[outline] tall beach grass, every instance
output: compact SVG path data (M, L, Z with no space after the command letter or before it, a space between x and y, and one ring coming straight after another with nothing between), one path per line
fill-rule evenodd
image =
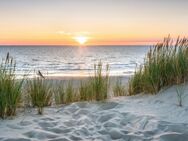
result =
M94 64L94 75L92 76L90 76L89 80L85 82L81 82L81 84L79 90L80 100L83 101L93 101L91 100L101 101L107 99L108 95L109 83L109 65L107 64L106 66L102 64L102 62L101 61L96 64Z
M90 81L92 88L94 99L98 101L107 99L108 95L109 83L109 65L104 66L101 61L99 63L94 65L94 76L90 78Z
M57 87L55 93L55 102L57 105L60 104L69 104L74 102L79 101L79 96L77 92L77 89L73 87L73 85L72 81L69 81L67 84L63 83L61 83L57 84Z
M99 63L94 65L94 75L89 77L88 80L80 82L80 86L78 88L74 88L72 82L71 84L71 80L68 84L69 85L65 85L62 83L59 84L56 92L55 97L56 104L67 104L78 101L92 101L94 100L99 101L107 99L108 95L109 83L109 67L107 64L105 68L104 66L100 61Z
M132 95L143 92L146 93L150 93L155 94L164 87L166 86L170 86L174 84L179 84L185 81L187 81L188 77L188 39L184 38L182 39L178 38L175 43L170 37L165 38L163 42L157 44L149 50L146 57L145 57L143 65L140 65L136 70L133 76L129 81L129 94Z
M3 61L2 62L0 66L0 116L1 118L5 118L7 117L16 115L16 110L18 106L21 101L21 94L22 94L21 90L23 83L24 79L17 81L19 80L16 80L15 72L16 64L13 59L14 58L10 57L9 53L8 53L5 60Z
M126 96L127 94L126 88L122 83L121 79L117 79L115 86L113 88L113 93L115 97L122 96Z
M95 99L94 94L92 83L91 78L90 80L86 82L82 82L81 80L79 90L80 101L91 101Z
M65 87L63 82L59 83L57 83L56 86L57 86L54 91L54 96L56 105L64 104L65 102Z
M73 86L72 82L70 81L66 87L65 90L65 94L64 98L65 100L65 104L68 104L76 101L78 100L76 100L78 96L76 96L76 91Z
M44 78L40 77L36 77L32 79L27 81L27 85L26 90L27 88L27 93L29 97L28 97L32 106L35 107L37 107L38 111L38 114L43 114L43 107L48 106L50 106L52 103L52 97L53 95L51 86L47 81L46 82Z

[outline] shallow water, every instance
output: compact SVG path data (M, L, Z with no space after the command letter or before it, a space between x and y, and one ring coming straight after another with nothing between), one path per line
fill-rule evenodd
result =
M129 75L133 73L135 69L136 65L141 64L146 53L150 46L93 46L87 47L65 46L0 46L0 56L5 57L8 51L15 59L17 63L17 69L16 71L17 75L30 74L31 76L34 72L34 70L41 70L45 74L47 74L51 76L56 75L71 75L69 76L78 75L88 75L93 72L94 64L101 60L104 64L110 64L110 75Z

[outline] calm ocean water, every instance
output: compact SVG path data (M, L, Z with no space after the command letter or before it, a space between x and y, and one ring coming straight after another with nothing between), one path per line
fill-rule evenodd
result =
M0 46L0 54L1 58L5 57L7 52L16 59L17 67L16 72L18 76L25 74L33 75L35 70L39 70L45 74L48 74L49 76L68 75L72 76L75 75L88 75L92 74L93 70L94 64L101 60L105 64L109 63L110 67L110 75L129 75L133 73L135 69L136 65L141 64L146 53L150 46L96 46L84 47L62 46Z

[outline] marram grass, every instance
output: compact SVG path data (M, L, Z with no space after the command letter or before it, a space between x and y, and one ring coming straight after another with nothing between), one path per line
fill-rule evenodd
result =
M92 77L91 78L90 82L92 86L93 94L95 100L98 101L107 99L108 95L109 83L109 65L105 65L107 66L104 68L102 67L104 67L102 63L103 62L99 62L99 63L94 65L94 76Z
M69 104L74 102L79 101L79 96L77 92L77 89L74 88L73 85L72 81L69 81L67 85L63 85L65 84L63 83L58 84L58 86L55 93L55 101L57 105L60 104Z
M117 79L115 86L113 88L113 93L115 97L122 96L126 96L127 94L126 88L122 83L120 79Z
M68 104L76 101L76 93L74 87L73 89L73 85L72 82L69 82L65 90L65 98L64 96L65 100L65 104Z
M109 65L104 66L101 61L99 63L94 65L94 75L89 78L84 84L82 81L79 90L80 100L83 101L93 101L91 100L101 101L107 99L108 95L109 83Z
M90 101L94 100L94 95L92 94L94 94L93 90L93 86L92 85L91 80L90 80L86 82L80 82L79 92L80 100L81 101Z
M30 102L31 100L31 104L33 107L37 107L38 111L38 114L43 114L43 107L48 106L50 106L52 103L52 95L53 97L52 89L49 83L46 83L48 82L44 80L46 79L39 77L37 77L27 81L27 92L29 96Z
M80 85L77 89L73 87L73 85L70 81L66 86L63 84L59 84L56 92L55 97L56 104L68 104L73 102L82 101L99 101L107 99L108 95L109 83L109 66L107 65L104 70L103 66L104 67L100 61L99 63L94 65L94 76L92 76L86 81L82 81L81 80Z
M55 100L56 105L63 104L65 103L65 88L64 83L60 83L55 85L59 85L58 86L56 89L54 94Z
M13 59L9 55L9 53L8 53L5 60L3 61L2 62L0 66L0 118L4 118L3 119L7 117L16 115L16 110L21 100L21 90L24 79L18 81L15 77L15 70L16 64Z
M146 93L150 93L155 94L164 87L182 83L182 82L187 81L188 77L188 39L184 38L182 39L178 38L175 43L170 37L166 38L165 38L163 42L159 43L149 50L144 60L144 64L140 66L139 67L129 81L129 94L132 95L143 92Z

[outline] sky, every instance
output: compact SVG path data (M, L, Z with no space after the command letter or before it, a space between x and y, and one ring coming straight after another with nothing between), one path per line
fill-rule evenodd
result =
M183 37L188 35L188 0L0 0L0 44L3 45L76 45L80 41L76 40L80 37L85 38L87 45L117 45L140 44L152 44L161 40L169 34L175 38L179 36Z

